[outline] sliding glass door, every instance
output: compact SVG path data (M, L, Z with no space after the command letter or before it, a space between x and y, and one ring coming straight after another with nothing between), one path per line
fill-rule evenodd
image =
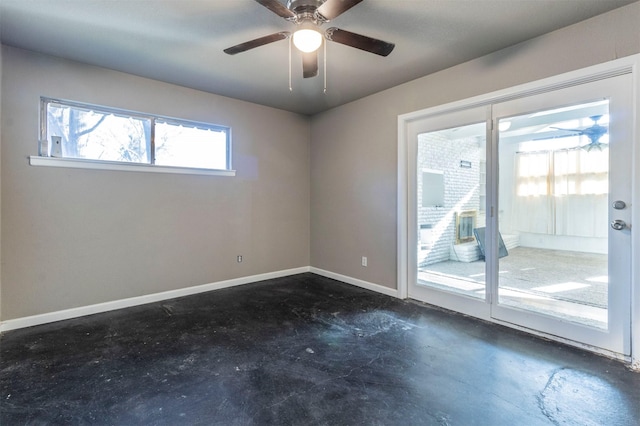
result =
M630 354L630 305L631 237L628 225L631 215L631 118L630 74L587 83L424 118L408 124L409 186L408 190L409 254L409 297L482 318L495 320L623 354Z

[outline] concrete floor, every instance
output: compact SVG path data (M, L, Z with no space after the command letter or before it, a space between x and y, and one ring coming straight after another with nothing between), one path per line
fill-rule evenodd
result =
M640 374L628 371L622 363L463 316L374 293L311 274L305 274L5 333L0 340L0 425L51 424L184 425L637 425L640 418Z

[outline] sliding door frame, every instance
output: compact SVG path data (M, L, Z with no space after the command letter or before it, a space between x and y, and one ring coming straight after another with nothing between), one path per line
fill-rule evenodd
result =
M413 274L410 270L412 263L409 258L416 248L411 247L412 240L409 236L411 224L410 196L412 173L410 146L414 141L410 140L411 129L417 121L428 119L435 116L478 107L489 107L493 104L544 93L624 74L631 74L633 81L632 132L633 136L632 205L638 206L632 210L632 223L640 225L640 179L640 54L624 58L506 89L398 116L398 187L397 212L398 216L397 229L397 280L399 298L408 299L409 279ZM478 317L496 323L523 330L555 340L628 361L634 369L640 370L640 263L632 261L631 282L631 356L627 357L577 342L534 331L480 314ZM496 210L495 192L497 188L494 173L487 173L487 184L489 203L486 220L497 220L497 215L489 216L489 209ZM632 230L631 253L632 259L640 259L640 233ZM496 135L497 129L492 129L492 140ZM488 151L487 160L492 157ZM487 149L491 145L488 138ZM487 276L487 281L492 277Z

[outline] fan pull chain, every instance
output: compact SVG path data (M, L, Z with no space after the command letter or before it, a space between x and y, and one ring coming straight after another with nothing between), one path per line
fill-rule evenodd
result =
M327 92L327 44L325 39L323 43L324 47L324 53L323 57L324 63L324 72L323 70L324 78L324 86L323 93L326 94Z
M289 89L291 93L292 91L292 42L292 37L290 36L288 37L289 41Z

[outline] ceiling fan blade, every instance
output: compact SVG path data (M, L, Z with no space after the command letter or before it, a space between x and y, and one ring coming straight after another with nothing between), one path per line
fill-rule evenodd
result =
M277 0L254 0L258 3L267 8L276 14L286 19L290 19L295 18L295 14L281 3Z
M572 129L556 127L550 127L550 128L558 130L560 130L582 134L584 129Z
M318 7L317 12L328 21L334 19L341 14L353 7L359 3L364 0L328 0Z
M318 55L317 51L307 53L302 53L303 63L303 78L307 78L314 77L318 74Z
M325 34L327 39L335 42L359 49L382 56L388 56L393 51L395 44L372 38L344 30L333 27L327 30Z
M288 38L291 34L288 32L280 32L262 37L249 41L224 49L224 52L230 55L233 55L258 47L274 42Z

